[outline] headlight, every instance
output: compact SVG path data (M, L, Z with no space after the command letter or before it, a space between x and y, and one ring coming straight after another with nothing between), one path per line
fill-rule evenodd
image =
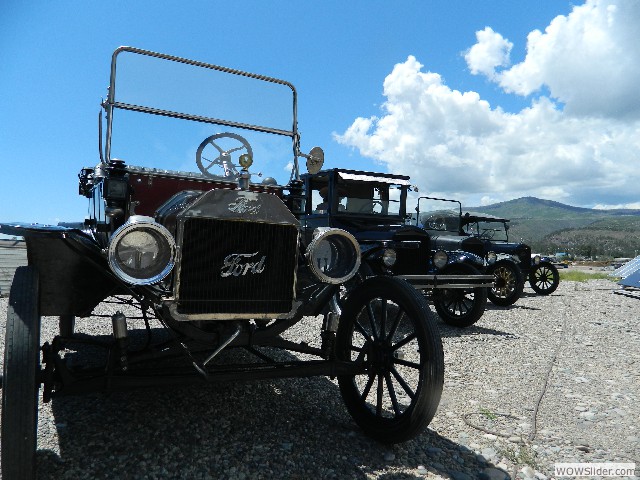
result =
M108 251L108 261L113 272L123 281L136 285L146 285L156 283L163 279L173 269L175 258L175 242L169 231L149 217L141 216L133 216L114 233L110 240Z
M353 277L360 267L360 248L355 238L349 233L340 229L322 227L315 230L313 239L307 249L306 254L307 261L311 270L322 282L334 284L342 283Z
M393 249L385 249L382 256L382 260L385 266L390 267L394 265L396 263L397 257L396 251Z
M534 257L533 255L532 261L534 265L538 265L540 263L541 259L540 255L535 255Z
M497 254L494 252L489 252L487 255L487 263L490 265L496 262L497 258Z
M437 251L436 251L433 257L433 262L435 266L439 269L440 269L447 265L448 261L448 257L447 253L441 250Z

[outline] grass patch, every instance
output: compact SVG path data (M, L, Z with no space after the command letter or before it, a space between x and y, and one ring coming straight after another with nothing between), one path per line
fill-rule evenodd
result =
M606 273L600 272L596 272L592 273L584 271L578 270L572 270L559 270L561 281L570 281L585 282L589 280L602 279L609 280L616 283L619 279L615 277L611 277Z
M495 420L497 417L494 413L489 410L485 408L480 408L480 413L488 419L491 420Z
M534 469L538 469L539 467L537 460L537 453L527 445L519 447L507 447L499 452L517 466L523 465L527 465Z

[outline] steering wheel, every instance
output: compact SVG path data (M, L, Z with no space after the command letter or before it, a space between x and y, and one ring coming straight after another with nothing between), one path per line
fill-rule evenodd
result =
M445 221L443 217L430 217L427 222L427 224L430 229L439 230L446 230L446 226Z
M223 132L208 137L199 145L196 155L196 162L199 169L202 174L209 177L221 177L233 180L238 179L239 173L237 166L232 159L231 153L245 149L248 155L253 158L252 148L247 140L243 137L237 134L229 132ZM223 138L230 138L235 140L241 144L239 146L225 150L216 141ZM217 157L211 159L209 154L203 155L204 149L210 145L214 148L213 154L218 153ZM216 166L221 169L221 174L216 174L209 171Z
M382 203L378 200L370 200L369 202L365 202L357 208L356 214L357 213L379 213L374 211L374 209L376 205L380 206L381 212L382 210Z
M494 236L496 232L496 230L492 229L483 229L482 234L481 232L480 238L483 238L491 240Z

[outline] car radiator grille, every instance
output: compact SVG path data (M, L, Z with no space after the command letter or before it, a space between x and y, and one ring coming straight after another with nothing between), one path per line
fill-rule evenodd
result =
M286 313L291 310L294 297L294 285L297 262L297 239L298 231L295 225L195 218L185 220L182 238L182 252L178 276L178 314L217 314Z

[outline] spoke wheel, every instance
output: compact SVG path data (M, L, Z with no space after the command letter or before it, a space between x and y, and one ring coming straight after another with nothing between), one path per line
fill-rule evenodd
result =
M40 321L39 308L38 277L36 268L27 266L17 268L11 289L7 317L4 359L4 372L2 394L2 424L1 428L2 444L2 478L9 480L35 478L35 459L37 432L38 372L40 368L39 354Z
M532 269L529 276L529 282L532 289L537 293L543 295L548 295L554 292L558 288L559 282L559 273L556 267L549 263L541 263Z
M481 317L485 311L487 299L487 289L483 287L478 287L471 289L435 289L433 296L433 300L436 311L440 317L446 324L462 328L470 326L477 322ZM480 274L475 268L469 265L459 264L444 273L447 274L462 274L467 275Z
M435 414L442 392L444 373L444 359L440 335L425 298L406 282L392 277L379 276L366 280L351 292L345 300L336 339L336 352L338 360L350 361L362 364L365 370L363 374L339 376L338 380L341 393L350 414L367 435L383 443L394 443L406 441L421 433L430 422Z
M494 285L488 293L489 300L496 305L501 306L509 306L515 303L521 297L524 286L524 281L519 267L514 262L506 260L502 260L497 262L491 267L490 271L494 276Z

